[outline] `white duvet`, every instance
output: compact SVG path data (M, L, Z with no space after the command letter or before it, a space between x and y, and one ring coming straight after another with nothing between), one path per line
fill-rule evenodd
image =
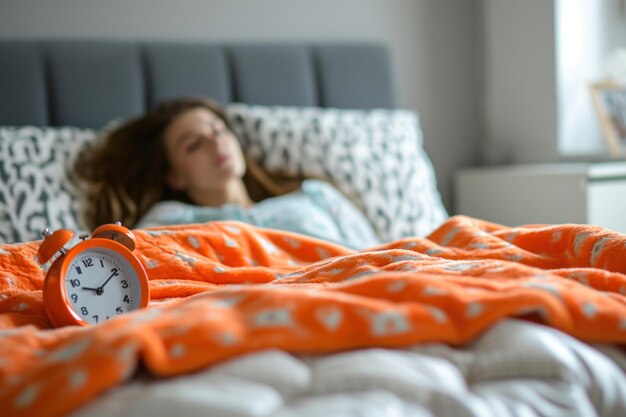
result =
M372 417L377 416L505 417L626 416L626 355L617 348L605 346L591 347L554 329L525 321L505 320L465 347L454 348L441 344L426 344L403 350L383 349L365 349L311 357L297 357L281 351L271 350L240 357L197 373L170 379L157 379L147 375L139 375L126 385L111 391L77 412L71 417L122 417L272 416L285 417L349 416Z

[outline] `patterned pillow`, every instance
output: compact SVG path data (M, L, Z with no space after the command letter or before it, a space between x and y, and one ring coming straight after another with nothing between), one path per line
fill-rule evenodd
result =
M329 180L356 203L369 219L382 239L388 241L410 236L424 236L441 224L448 216L439 195L431 162L423 150L421 129L417 115L410 110L353 110L246 105L233 104L227 107L227 114L233 128L249 155L270 172L279 171L287 175L314 177Z
M40 239L42 229L47 227L51 229L66 228L74 230L84 230L79 215L78 183L71 174L73 164L80 152L92 144L97 136L94 130L66 127L58 128L25 126L27 127L0 127L0 243L13 243Z

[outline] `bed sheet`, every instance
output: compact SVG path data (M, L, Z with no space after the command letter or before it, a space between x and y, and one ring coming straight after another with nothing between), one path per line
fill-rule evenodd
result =
M519 369L525 371L542 362L541 355L530 354L534 345L545 347L545 355L556 360L556 365L535 366L539 371L559 368L567 358L584 358L583 347L568 354L564 343L548 343L549 335L565 333L587 343L601 343L610 353L626 342L626 257L624 253L626 236L600 227L580 225L531 226L511 228L457 215L426 238L408 238L359 252L309 237L232 222L177 226L136 231L138 253L149 270L152 300L150 307L91 327L51 329L43 310L41 291L45 269L34 261L38 242L0 246L0 401L7 416L61 416L77 410L102 394L131 380L139 369L156 377L176 377L271 349L289 353L295 364L304 363L312 373L320 363L334 363L326 369L340 368L343 353L366 363L377 361L357 358L384 352L382 363L400 363L397 355L416 355L433 342L458 347L500 338L506 349L521 348ZM580 364L578 380L588 379L576 388L566 376L548 383L528 376L529 392L515 387L508 391L496 372L508 366L485 366L497 376L486 400L475 400L479 411L485 402L498 411L498 397L531 399L548 392L546 399L571 406L569 398L587 391L588 402L598 409L606 405L599 399L621 389L623 383L605 359L597 359L601 365ZM542 329L537 337L514 337L514 331L498 336L499 324L511 317L523 318L531 329ZM459 366L456 385L460 394L464 385L473 399L482 386L474 371L465 375ZM596 367L606 369L612 384L590 381ZM350 370L361 368L347 365L344 372L328 374L350 382ZM287 412L300 403L273 396ZM369 348L400 349L420 345L415 352L364 350ZM429 410L436 405L418 402L414 410ZM314 386L332 386L330 377ZM519 334L534 334L519 325ZM507 352L501 346L494 357ZM315 396L331 394L312 390ZM391 392L402 403L404 396ZM472 357L483 357L478 349Z

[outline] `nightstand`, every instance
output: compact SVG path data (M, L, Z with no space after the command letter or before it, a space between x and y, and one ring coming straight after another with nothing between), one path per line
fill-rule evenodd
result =
M608 163L563 163L471 168L462 169L456 174L455 183L456 212L509 226L543 223L579 223L600 225L618 231L626 233L626 162L612 162Z

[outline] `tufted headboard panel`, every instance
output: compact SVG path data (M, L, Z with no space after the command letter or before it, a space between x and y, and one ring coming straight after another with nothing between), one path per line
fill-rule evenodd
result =
M111 120L138 115L162 100L175 97L200 95L214 98L223 104L235 101L253 104L312 106L347 108L393 108L394 101L388 49L378 44L235 44L109 41L42 41L4 40L0 42L0 125L70 126L99 128Z

